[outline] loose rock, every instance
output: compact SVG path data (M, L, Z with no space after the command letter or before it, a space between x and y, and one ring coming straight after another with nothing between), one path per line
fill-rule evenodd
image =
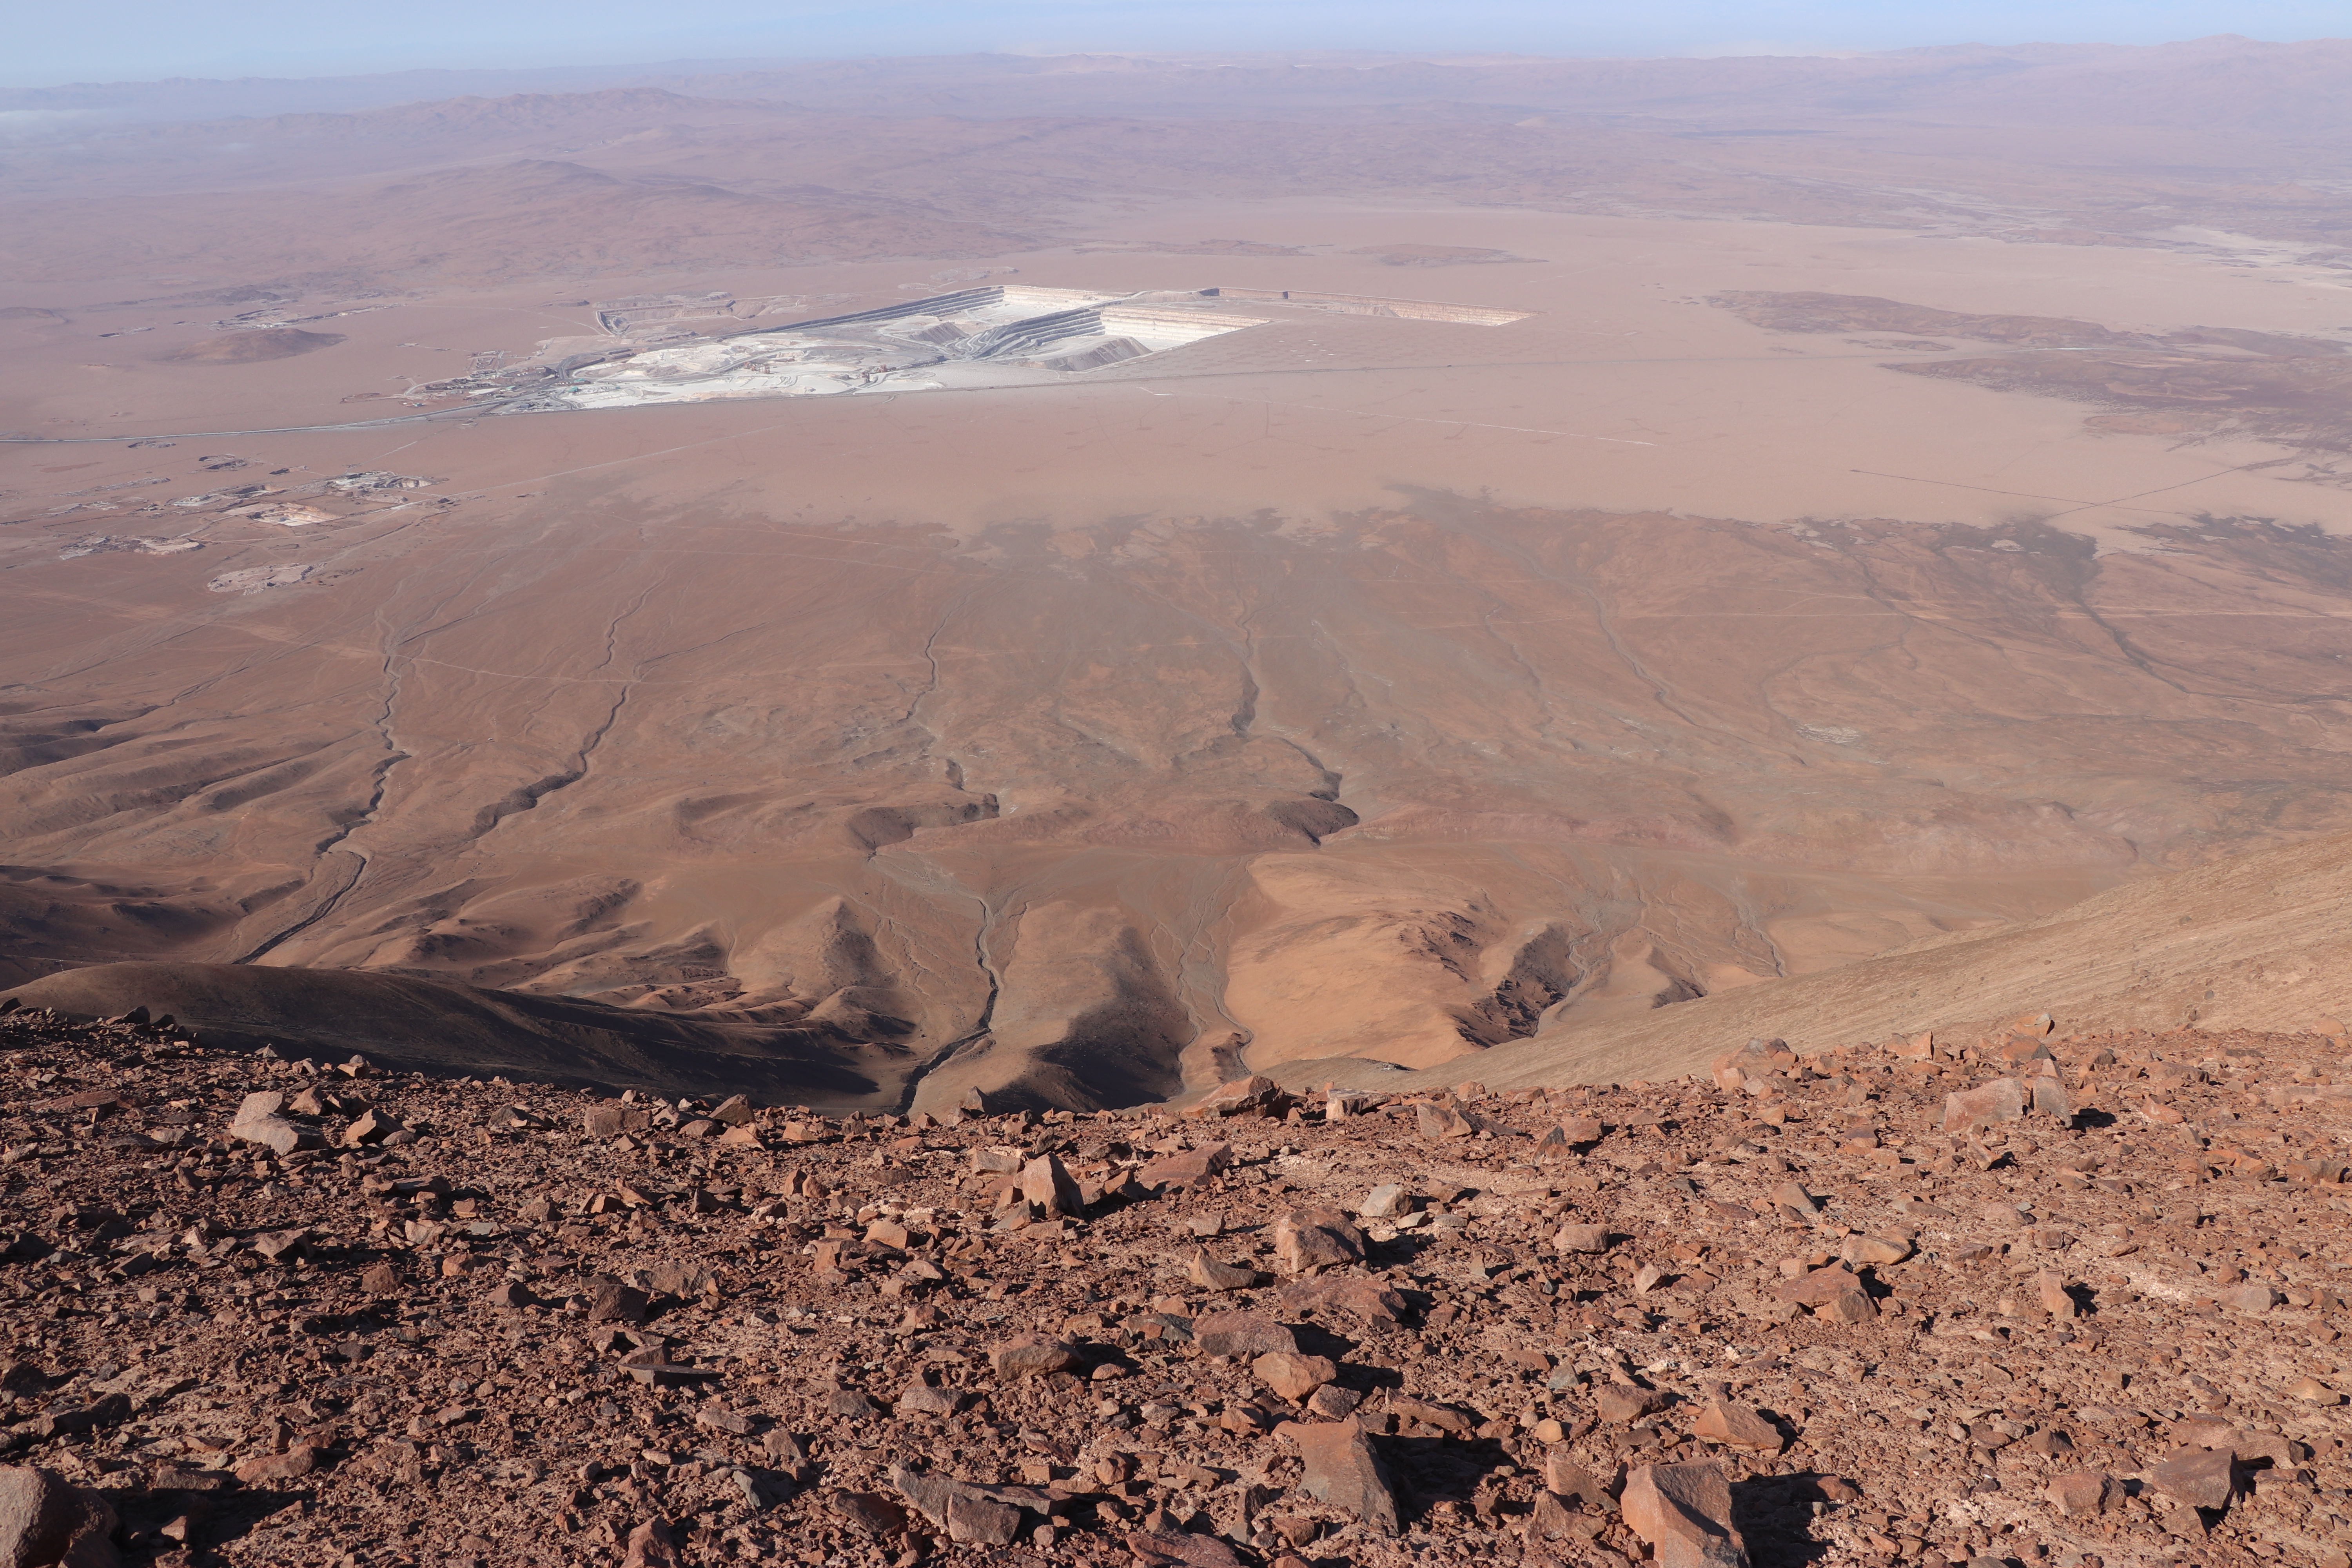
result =
M1352 1422L1285 1423L1276 1433L1297 1445L1304 1468L1300 1486L1313 1498L1357 1519L1380 1534L1392 1536L1400 1531L1399 1515L1391 1479L1362 1428Z
M1666 1466L1640 1466L1630 1471L1620 1503L1626 1524L1652 1547L1656 1568L1746 1568L1748 1561L1744 1537L1734 1524L1728 1479L1719 1464L1702 1462Z

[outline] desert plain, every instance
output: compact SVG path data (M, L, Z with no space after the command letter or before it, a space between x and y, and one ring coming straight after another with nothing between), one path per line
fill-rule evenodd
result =
M13 157L7 315L6 926L15 973L134 959L391 973L694 1016L827 1068L821 1101L898 1110L979 1090L1037 1107L1133 1104L1299 1060L1419 1068L2057 909L2129 879L2340 829L2347 273L2318 174L2325 95L2291 87L2267 122L2199 133L2177 94L2217 70L2326 71L2330 50L2212 42L2082 60L2001 60L2023 110L1968 87L1985 62L1858 62L1885 105L1826 109L1803 61L1597 86L1570 63L1406 64L1344 105L1318 97L1359 67L1297 63L1234 103L1226 71L1182 61L914 67L898 108L819 69L224 121L110 123ZM1148 351L1095 314L992 354L971 346L1076 305L1179 326ZM968 110L934 113L915 81L962 79ZM1127 116L1095 100L1114 78L1159 107ZM2267 1027L2337 1005L2282 993ZM1582 107L1500 119L1512 94Z

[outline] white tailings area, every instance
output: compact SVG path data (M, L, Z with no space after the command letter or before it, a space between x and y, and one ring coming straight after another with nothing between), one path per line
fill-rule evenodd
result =
M1036 384L1176 350L1211 338L1267 323L1269 317L1235 313L1229 303L1243 300L1317 310L1491 325L1522 320L1531 312L1366 296L1255 289L1154 290L1123 294L1021 284L981 286L848 313L686 342L642 344L551 339L530 363L479 378L471 395L498 399L499 411L509 412ZM667 299L612 301L598 319L610 332L632 329L642 317L699 308L704 302Z

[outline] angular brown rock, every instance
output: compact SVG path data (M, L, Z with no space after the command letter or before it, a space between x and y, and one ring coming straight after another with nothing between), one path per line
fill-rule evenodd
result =
M289 1480L310 1475L318 1466L317 1451L310 1445L299 1443L291 1446L283 1453L257 1456L239 1462L234 1468L237 1479L248 1487Z
M1261 1116L1279 1119L1288 1108L1289 1099L1270 1078L1255 1075L1222 1085L1204 1096L1186 1111L1188 1115L1201 1117Z
M1137 1173L1137 1180L1144 1186L1157 1188L1196 1186L1205 1184L1213 1175L1231 1167L1232 1152L1230 1143L1217 1142L1150 1162Z
M1858 1288L1859 1281L1850 1269L1839 1263L1809 1271L1794 1279L1784 1279L1773 1285L1771 1293L1776 1300L1809 1306L1820 1306Z
M1287 1311L1320 1309L1344 1311L1368 1323L1391 1323L1401 1321L1409 1305L1401 1293L1374 1280L1354 1276L1328 1276L1297 1279L1284 1286L1276 1300Z
M1423 1140L1440 1142L1471 1138L1478 1129L1454 1107L1423 1100L1414 1106L1417 1131Z
M376 1142L404 1129L399 1120L384 1110L370 1109L345 1127L341 1141L345 1146L355 1148Z
M676 1537L666 1521L656 1519L639 1523L627 1537L622 1568L679 1568L680 1562Z
M1612 1424L1626 1424L1664 1409L1669 1405L1668 1395L1656 1391L1622 1384L1611 1384L1601 1388L1596 1397L1596 1411L1601 1421Z
M1260 1277L1255 1269L1217 1262L1204 1247L1195 1249L1187 1258L1185 1267L1188 1279L1202 1289L1223 1292L1253 1288Z
M2003 1077L1977 1087L1946 1096L1940 1125L1944 1131L1964 1131L2022 1118L2031 1098L2024 1083L2015 1077Z
M650 1305L650 1298L646 1291L608 1278L589 1280L586 1320L591 1322L643 1322Z
M1654 1568L1747 1568L1748 1560L1743 1536L1733 1522L1729 1482L1721 1466L1708 1461L1668 1466L1641 1466L1630 1471L1619 1503L1626 1525L1652 1547Z
M1084 1206L1077 1185L1057 1155L1049 1152L1025 1164L1020 1173L1022 1196L1049 1217L1081 1215Z
M1544 1484L1547 1491L1595 1509L1606 1510L1617 1506L1605 1479L1575 1461L1566 1453L1547 1454L1544 1463Z
M1258 1356L1252 1364L1252 1372L1276 1394L1293 1402L1305 1400L1320 1387L1332 1382L1338 1376L1338 1367L1329 1358L1276 1352Z
M862 1491L845 1491L831 1494L826 1500L831 1511L873 1537L892 1534L904 1529L907 1521L905 1511L899 1505L877 1493Z
M117 1521L113 1510L100 1493L76 1487L44 1468L0 1466L0 1563L15 1568L116 1568L121 1557L110 1538Z
M1398 1509L1389 1475L1363 1428L1353 1421L1282 1424L1276 1432L1297 1446L1304 1469L1299 1485L1312 1498L1354 1517L1380 1534L1392 1536L1400 1532Z
M286 1096L277 1091L258 1091L247 1095L230 1121L228 1131L233 1139L267 1147L281 1157L304 1147L317 1147L318 1136L280 1113Z
M894 1411L901 1415L952 1415L961 1408L963 1396L953 1390L938 1387L918 1381L908 1385L893 1403Z
M1856 1288L1840 1292L1814 1308L1814 1316L1851 1325L1865 1322L1878 1316L1876 1304L1865 1291Z
M1388 1408L1401 1421L1410 1421L1438 1430L1458 1435L1471 1432L1480 1424L1477 1416L1449 1405L1410 1397L1391 1397Z
M1693 1430L1697 1436L1734 1447L1777 1454L1785 1447L1785 1439L1775 1425L1748 1405L1720 1399L1707 1403L1694 1424Z
M1277 1218L1272 1231L1277 1264L1287 1274L1304 1274L1363 1260L1366 1242L1362 1235L1339 1209L1324 1206L1293 1208Z
M1363 1394L1359 1391L1344 1388L1333 1384L1327 1384L1311 1394L1305 1402L1307 1409L1315 1415L1326 1421L1344 1421L1354 1414L1363 1402Z
M1072 1370L1082 1364L1082 1358L1066 1343L1039 1335L1020 1335L991 1350L991 1363L999 1379L1013 1381Z
M1201 1315L1192 1324L1193 1340L1202 1353L1214 1356L1255 1356L1276 1352L1295 1353L1299 1349L1294 1331L1260 1315L1243 1311L1223 1311Z
M2110 1478L2101 1472L2074 1472L2053 1478L2044 1494L2061 1515L2073 1516L2105 1512L2115 1490Z
M2259 1314L2269 1311L2279 1301L2278 1294L2267 1284L2252 1283L2222 1290L2215 1299L2225 1310L2242 1315Z
M1172 1530L1129 1533L1124 1542L1139 1568L1241 1568L1241 1560L1229 1545L1213 1535Z
M1914 1249L1909 1242L1901 1238L1858 1234L1846 1237L1840 1247L1840 1257L1847 1263L1859 1266L1891 1266L1908 1258Z
M1022 1518L1021 1510L1009 1505L959 1493L949 1498L946 1508L947 1529L950 1541L968 1545L1010 1546L1017 1538Z
M2205 1510L2224 1510L2235 1490L2234 1456L2230 1448L2189 1447L2179 1448L2145 1473L2147 1481L2182 1505Z

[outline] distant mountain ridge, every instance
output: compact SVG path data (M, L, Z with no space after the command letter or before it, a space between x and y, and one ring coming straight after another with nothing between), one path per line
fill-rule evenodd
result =
M1918 112L1984 124L2248 126L2292 135L2320 134L2352 121L2352 38L2273 43L2225 35L2158 46L2063 45L1945 46L1847 56L1618 58L1310 53L1034 56L963 55L799 61L696 61L520 70L422 70L373 76L111 83L0 89L0 111L38 111L146 121L363 111L448 100L664 89L688 98L783 99L804 106L871 114L952 113L990 117L1059 112L1193 116L1253 104L1261 111L1298 113L1430 100L1521 106L1530 111L1711 117L1764 112L1837 119Z

